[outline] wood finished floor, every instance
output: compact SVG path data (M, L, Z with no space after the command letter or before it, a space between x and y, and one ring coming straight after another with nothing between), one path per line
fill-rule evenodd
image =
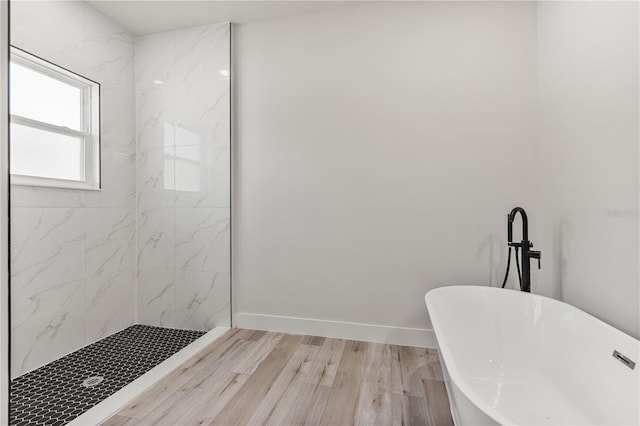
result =
M436 350L346 340L239 329L233 329L226 333L107 421L102 425L332 425L452 425L448 401Z

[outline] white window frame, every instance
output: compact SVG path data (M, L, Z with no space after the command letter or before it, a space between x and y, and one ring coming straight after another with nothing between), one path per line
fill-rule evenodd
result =
M10 54L10 61L25 67L54 79L81 89L81 111L82 115L80 131L32 119L10 113L10 122L37 129L82 139L84 150L84 181L25 175L11 173L11 184L19 185L88 190L101 190L100 166L100 84L26 52L11 45Z

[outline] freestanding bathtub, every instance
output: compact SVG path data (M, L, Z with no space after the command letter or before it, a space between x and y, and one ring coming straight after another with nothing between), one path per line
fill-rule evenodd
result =
M436 337L453 418L456 425L588 425L640 425L640 365L631 368L633 362L639 364L640 342L577 308L556 300L519 291L477 286L451 286L434 289L426 294L425 299Z

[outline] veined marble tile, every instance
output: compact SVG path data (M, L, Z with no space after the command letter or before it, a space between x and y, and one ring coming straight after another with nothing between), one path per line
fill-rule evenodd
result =
M225 63L229 62L230 42L230 26L227 22L226 23L211 24L179 30L173 32L175 39L175 59L177 62L185 60L187 64L200 64L203 66L214 61L221 61ZM200 55L205 52L207 55ZM201 56L207 56L205 59Z
M82 2L50 1L52 2L21 2L21 5L13 5L11 9L12 26L12 44L94 81L102 81L120 73L116 70L123 68L127 62L132 61L133 51L133 36L105 17L100 18L94 9ZM98 25L98 21L102 21L104 25Z
M121 270L107 273L87 279L86 342L88 344L121 330L135 323L135 303L136 295L134 270Z
M101 101L101 141L103 147L113 144L127 146L132 148L132 152L135 152L136 140L136 128L135 89L133 79L133 67L129 72L130 78L123 78L122 80L108 83L101 83L100 91Z
M230 112L229 102L230 86L230 62L229 47L230 29L228 24L210 25L176 32L175 95L176 146L200 144L228 144L230 136L229 130Z
M174 268L175 264L175 211L172 209L158 209L154 210L142 210L137 212L137 268L160 268L167 269Z
M78 43L85 38L83 25L86 14L84 7L79 7L71 2L17 2L11 5L11 43L36 55L55 62L74 50Z
M83 62L89 65L95 73L103 76L107 79L113 81L124 78L130 78L126 75L134 69L135 40L132 34L123 29L101 13L96 13L92 10L88 10L85 15L84 38L78 46Z
M11 283L12 291L32 291L62 283L79 280L85 278L86 244L86 218L85 209L53 208L25 208L20 207L11 209Z
M85 301L86 295L85 280L48 287L44 290L21 292L12 292L11 304L12 308L11 376L15 377L39 367L81 347L85 344L84 324L85 320Z
M164 148L152 149L142 152L138 152L136 160L137 164L136 181L137 179L137 207L140 209L146 209L168 207L173 207L175 202L174 163L174 147L162 147Z
M100 208L98 209L87 209L87 276L90 277L110 272L135 269L135 211L131 209L110 209Z
M173 85L165 82L160 85L161 80L157 80L160 88L151 88L143 92L136 88L137 92L136 100L137 105L136 140L138 153L143 153L149 150L162 148L164 146L174 146L175 132L175 128L173 106L167 98L173 95L173 91L168 95L168 89L173 89Z
M230 151L227 145L195 145L193 146L175 146L175 207L230 207Z
M204 208L192 209L176 209L176 242L175 253L176 269L183 270L217 272L230 272L230 210L226 208Z
M138 294L137 301L138 323L142 324L169 327L175 327L175 273L173 269L139 269L137 272L137 278Z
M10 195L12 207L43 207L58 208L62 207L75 208L83 207L85 191L69 189L62 189L41 187L17 185L11 185L11 193Z
M136 169L135 152L131 146L127 146L111 144L105 141L101 155L102 159L101 176L101 191L85 191L85 207L94 207L131 208L135 206L136 193L135 182Z
M135 316L135 297L127 292L135 291L135 220L136 192L135 61L135 41L133 36L83 2L20 2L12 5L12 43L18 47L100 83L101 87L101 151L102 191L88 191L20 186L11 187L12 214L12 284L13 323L21 326L12 335L15 359L24 358L24 367L15 363L17 370L31 369L59 357L104 333L108 333ZM87 296L85 281L87 274L96 276L87 282L91 290ZM88 302L93 312L85 314ZM125 291L124 282L131 286Z
M176 326L180 328L208 331L217 326L230 326L230 275L226 273L219 273L192 271L178 271L176 278Z
M136 92L137 140L138 152L144 152L150 149L174 145L173 135L174 119L174 63L173 59L175 48L174 34L167 33L136 38L136 65L135 88Z

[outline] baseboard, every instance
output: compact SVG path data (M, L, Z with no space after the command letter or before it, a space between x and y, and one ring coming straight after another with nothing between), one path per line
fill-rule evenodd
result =
M185 362L218 338L228 330L228 327L216 327L178 352L173 355L144 374L118 391L70 422L68 425L73 426L94 426L102 423L118 412L142 393L149 389Z
M386 326L368 324L323 320L294 317L245 313L235 313L234 318L234 326L240 328L299 334L355 340L361 341L419 347L436 348L436 342L433 331L429 329L424 329Z

